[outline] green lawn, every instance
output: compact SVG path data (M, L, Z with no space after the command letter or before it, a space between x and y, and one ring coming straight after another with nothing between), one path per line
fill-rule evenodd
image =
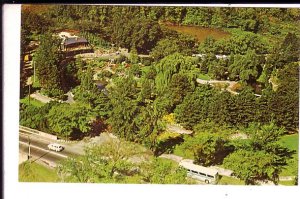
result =
M185 149L182 148L181 145L177 145L174 150L173 153L175 155L183 157L185 159L194 159L194 156L193 151Z
M44 105L45 104L41 102L32 98L30 98L30 104L37 107L40 107ZM22 99L20 99L20 103L27 104L28 106L29 102L29 99L27 95L26 97L25 97Z
M299 134L291 134L293 135L289 135L283 136L280 140L280 142L285 146L291 150L293 150L297 151L298 154L299 138Z
M54 169L47 168L46 166L39 165L41 164L25 162L19 165L19 181L22 182L58 182L59 180L57 175Z
M225 176L221 176L221 178L218 183L218 185L245 185L245 182L239 179L229 177Z
M294 181L279 181L280 186L281 185L288 186L295 186Z
M288 164L285 168L280 175L283 176L292 176L296 175L298 168L298 154L299 138L299 134L291 134L293 135L288 135L284 136L280 139L280 143L284 146L290 149L295 151L295 154L293 154L292 159L288 160Z
M199 78L203 80L210 80L211 79L209 75L205 74L199 74L198 77Z

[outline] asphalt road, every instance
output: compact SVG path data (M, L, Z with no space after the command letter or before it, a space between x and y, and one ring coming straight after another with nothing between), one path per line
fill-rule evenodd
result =
M31 146L30 148L31 154L31 158L30 158L32 162L39 161L41 161L49 165L50 166L55 167L57 164L65 159L65 157L59 155L55 152L50 151L45 149L46 150L42 150L39 148L34 147L36 146ZM28 154L28 144L24 144L23 142L19 142L19 148L20 152L25 153L23 154Z
M64 150L59 152L52 151L47 148L48 144L53 143L53 141L41 138L41 137L31 134L31 135L24 134L20 129L19 140L19 151L23 153L24 154L28 154L28 146L29 148L28 142L30 137L30 148L32 159L32 161L38 161L36 160L42 161L48 164L48 165L55 166L61 161L67 158L68 157L73 157L79 154L69 151L67 146L65 146L62 144L60 145L64 146Z

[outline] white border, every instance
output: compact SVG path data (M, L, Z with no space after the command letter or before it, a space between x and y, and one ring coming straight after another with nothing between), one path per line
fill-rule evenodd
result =
M299 196L300 194L299 186L290 187L276 186L265 187L251 186L221 186L171 185L119 185L97 184L74 184L52 183L19 183L18 180L18 145L18 123L19 107L18 103L19 97L19 81L20 37L20 5L4 5L3 8L3 43L4 49L3 53L4 61L4 69L3 73L4 81L4 102L3 126L4 128L4 199L18 198L29 199L52 199L69 198L73 199L92 198L150 198L185 198L189 197L196 198L238 198L236 199L245 198L283 198ZM148 6L197 6L201 5L206 7L211 6L219 7L220 6L229 6L226 4L208 5L204 4L171 4L140 4ZM242 5L236 4L230 6L239 7L299 7L299 4L295 5L284 4L276 5L265 4L261 5Z

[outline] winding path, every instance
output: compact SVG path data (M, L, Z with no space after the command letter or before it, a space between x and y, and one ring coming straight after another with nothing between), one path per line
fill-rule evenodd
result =
M228 87L227 85L226 90L235 95L239 94L239 93L233 90L233 87L237 84L239 83L235 81L229 81L213 80L203 80L198 78L196 79L197 83L202 84L209 84L213 86L215 85L213 84L224 84L226 85L227 83Z

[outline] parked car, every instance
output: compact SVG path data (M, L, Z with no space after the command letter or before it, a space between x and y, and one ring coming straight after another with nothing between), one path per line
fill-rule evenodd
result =
M63 150L64 148L64 147L56 143L52 143L48 145L48 149L51 150L58 152Z

